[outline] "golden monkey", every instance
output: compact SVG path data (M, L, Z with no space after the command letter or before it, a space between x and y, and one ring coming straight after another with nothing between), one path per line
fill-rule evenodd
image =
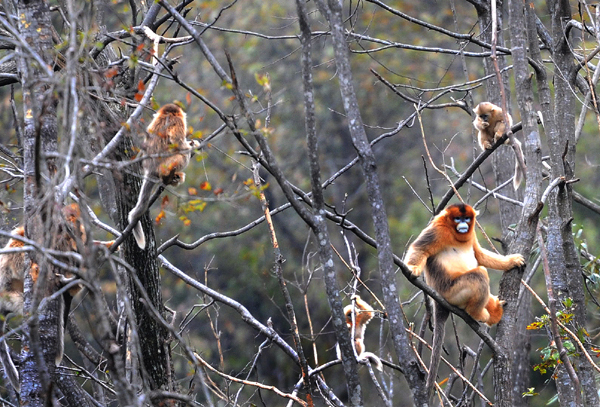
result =
M147 209L150 198L157 179L165 185L177 186L185 181L185 174L183 170L188 165L193 149L200 147L196 140L190 140L186 139L187 131L186 113L176 104L167 104L160 108L155 114L147 129L147 135L144 140L143 151L149 158L143 161L144 178L136 205L130 212L128 216L129 223L136 223ZM138 222L133 230L133 234L139 247L144 250L146 243L143 228Z
M375 315L374 309L357 295L356 295L351 298L355 301L355 306L351 304L346 306L344 310L347 326L351 333L354 324L354 334L353 341L357 356L359 361L364 360L369 360L381 372L383 368L380 358L374 354L365 350L364 339L366 327L367 325ZM341 353L338 345L337 349L338 359L341 359Z
M470 206L465 204L456 204L446 208L425 228L410 246L405 257L404 262L414 275L419 276L424 270L426 282L451 304L463 309L473 318L490 326L499 322L503 314L503 302L498 297L490 294L489 279L486 267L504 271L524 265L525 261L521 253L504 256L488 251L479 245L474 229L477 212ZM449 314L445 308L434 302L434 330L433 347L427 384L428 394L434 386L444 337L444 325Z
M6 317L10 312L19 315L23 314L23 287L26 274L30 273L34 284L37 280L39 272L39 265L32 261L29 269L25 267L25 256L23 251L0 254L0 314ZM65 219L58 223L56 235L53 240L53 250L64 252L78 251L78 242L86 244L86 234L81 219L80 209L78 203L73 203L62 208L62 215ZM66 293L61 300L60 305L63 318L59 318L58 337L58 347L55 359L56 365L60 364L62 359L64 342L64 325L68 316L72 297L82 289L76 285ZM19 391L18 373L11 359L5 342L0 349L0 359L15 390ZM22 248L26 245L17 238L11 238L4 248L5 250ZM19 226L10 233L16 237L24 237L24 226ZM93 244L100 244L110 247L115 241L101 242L95 240ZM66 282L73 277L66 271L65 276L61 276L61 281ZM73 263L67 260L67 264Z
M0 255L0 313L5 315L11 312L22 314L23 310L23 281L27 270L25 270L25 258L23 252L14 252ZM20 240L11 237L4 248L5 250L22 248L25 244ZM37 264L32 263L30 271L35 282L37 278L39 270ZM11 234L17 236L24 237L24 227L21 226L14 229Z
M473 110L476 116L473 122L473 126L478 130L478 142L482 150L490 149L497 140L500 139L507 130L502 108L489 102L481 102ZM516 191L523 180L524 171L519 164L518 158L515 164L515 172L513 180L513 186ZM519 140L515 136L514 140L515 146L520 152L522 157L522 146ZM513 124L513 120L509 113L507 116L509 129ZM509 139L504 143L509 143Z

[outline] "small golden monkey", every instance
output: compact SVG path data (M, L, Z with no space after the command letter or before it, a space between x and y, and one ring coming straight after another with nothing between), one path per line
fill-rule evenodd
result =
M503 314L504 301L500 301L498 297L490 294L489 279L486 267L504 271L525 265L525 261L521 253L503 256L484 249L479 245L474 229L477 212L470 206L465 204L456 204L448 207L435 217L410 246L405 257L404 262L414 275L419 276L424 270L426 282L451 304L463 309L473 318L490 326L499 322ZM444 325L449 314L445 308L434 302L434 330L433 347L427 385L428 393L433 388L436 378L444 335Z
M478 142L482 150L490 149L496 141L502 137L504 133L508 130L504 121L504 116L502 108L489 102L481 102L473 110L476 116L472 124L478 132ZM519 164L518 158L515 164L515 174L513 180L513 186L516 191L523 180L524 171ZM522 157L522 145L518 139L514 137L515 146L520 152ZM509 113L507 116L509 129L513 124L513 120ZM510 144L510 139L507 139L505 144Z
M364 360L369 360L381 372L383 369L382 363L379 357L372 353L365 350L364 340L365 332L367 324L371 321L375 314L375 310L366 302L357 295L354 295L351 299L355 301L355 306L351 304L346 306L344 310L347 326L352 334L352 328L354 325L354 334L353 341L357 356L359 361ZM341 359L341 353L338 345L336 349L338 358Z
M183 170L188 164L194 149L199 147L199 141L186 139L187 131L186 113L176 104L166 104L157 111L148 127L142 150L149 158L143 161L144 178L136 205L130 212L128 216L129 223L137 222L147 208L154 187L157 183L157 179L165 185L177 186L185 181L185 174ZM145 249L146 243L143 229L140 223L137 223L132 232L140 249Z

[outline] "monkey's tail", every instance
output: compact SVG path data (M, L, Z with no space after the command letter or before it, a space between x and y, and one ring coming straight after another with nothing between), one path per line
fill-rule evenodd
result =
M432 394L431 391L435 386L439 364L441 356L445 331L445 324L450 312L437 303L434 303L434 333L433 338L431 360L426 385L428 397Z
M148 202L152 194L154 183L145 178L143 182L136 205L130 212L128 215L128 223L135 223L134 229L132 231L134 237L140 249L145 249L146 241L142 225L138 221L147 209Z
M141 222L140 224L139 220L132 231L134 237L140 249L145 249L146 243L145 236Z
M513 186L515 191L517 190L525 177L524 168L522 168L519 162L519 154L524 163L524 158L522 150L522 144L515 136L514 140L515 150L516 157L515 158L515 173L513 179Z
M384 370L383 369L383 366L380 358L376 355L371 352L364 352L359 356L359 360L367 360L373 365L380 371Z
M15 392L20 393L19 373L10 355L10 350L6 341L6 338L4 338L0 347L0 361L4 369L5 374L15 391ZM6 322L6 318L2 323L1 334L4 335Z

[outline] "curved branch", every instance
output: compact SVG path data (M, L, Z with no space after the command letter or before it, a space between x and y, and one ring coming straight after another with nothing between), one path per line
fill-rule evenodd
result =
M484 161L489 156L501 145L508 139L508 134L504 132L503 136L494 143L491 149L488 149L482 152L465 171L461 177L454 183L452 188L450 188L442 198L435 210L434 215L438 215L450 200L454 194L454 189L458 190L471 176ZM511 132L514 133L522 129L522 123L520 122L511 127Z

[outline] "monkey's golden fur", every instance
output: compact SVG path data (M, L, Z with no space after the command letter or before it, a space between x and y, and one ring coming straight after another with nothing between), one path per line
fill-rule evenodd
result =
M25 258L23 252L15 252L0 255L0 313L5 314L12 312L22 314L23 306L23 282L27 271L25 267ZM24 246L23 242L14 238L10 238L4 249L16 249ZM38 265L32 262L30 271L35 282L39 273ZM24 237L24 227L21 226L14 229L11 234L17 236Z
M446 299L451 304L463 309L476 320L491 325L498 323L502 315L502 309L496 297L489 293L489 278L486 267L504 271L524 265L524 257L519 254L504 256L488 251L480 246L474 230L476 212L471 206L463 204L449 206L436 217L411 245L406 255L405 262L414 275L420 275L424 270L426 282ZM464 220L468 227L467 232L461 233L457 230L458 220Z
M378 370L382 371L382 364L380 358L374 354L365 350L364 339L366 327L374 316L375 312L371 306L357 295L352 298L355 300L355 308L352 304L348 305L344 308L344 312L348 328L352 333L353 319L353 310L354 312L354 333L353 342L359 360L366 359L373 363Z
M144 152L149 158L143 161L144 179L136 205L130 212L128 218L130 223L138 220L146 209L157 178L165 185L177 186L185 181L185 174L182 170L188 165L193 149L198 147L199 143L194 140L190 141L186 138L187 132L186 114L180 107L174 104L166 104L157 111L148 127L142 148ZM138 223L132 232L140 248L145 248L146 241L141 224Z
M502 108L489 102L481 102L473 110L476 116L472 124L478 132L478 142L482 150L491 149L494 143L504 135L513 124L513 120L510 114L507 113L508 125L507 129ZM515 174L513 180L513 186L516 191L524 178L524 169L521 168L517 159L515 165ZM522 156L522 146L519 140L514 137L515 147L519 150ZM510 144L510 139L507 139L505 144Z
M495 142L506 132L506 127L502 108L489 102L480 102L473 111L476 115L473 125L478 131L478 141L482 150L490 149ZM509 123L509 127L512 127L513 121L511 115L507 114Z
M474 230L477 212L469 205L457 204L446 208L425 228L410 246L404 261L414 275L419 276L424 271L427 284L437 291L448 303L463 309L475 320L491 325L498 323L502 317L504 301L500 301L497 296L490 294L489 279L486 267L504 271L524 265L525 261L521 253L504 256L488 251L480 246ZM444 334L444 325L449 312L434 301L434 335L430 369L427 381L427 387L429 391L434 387Z

